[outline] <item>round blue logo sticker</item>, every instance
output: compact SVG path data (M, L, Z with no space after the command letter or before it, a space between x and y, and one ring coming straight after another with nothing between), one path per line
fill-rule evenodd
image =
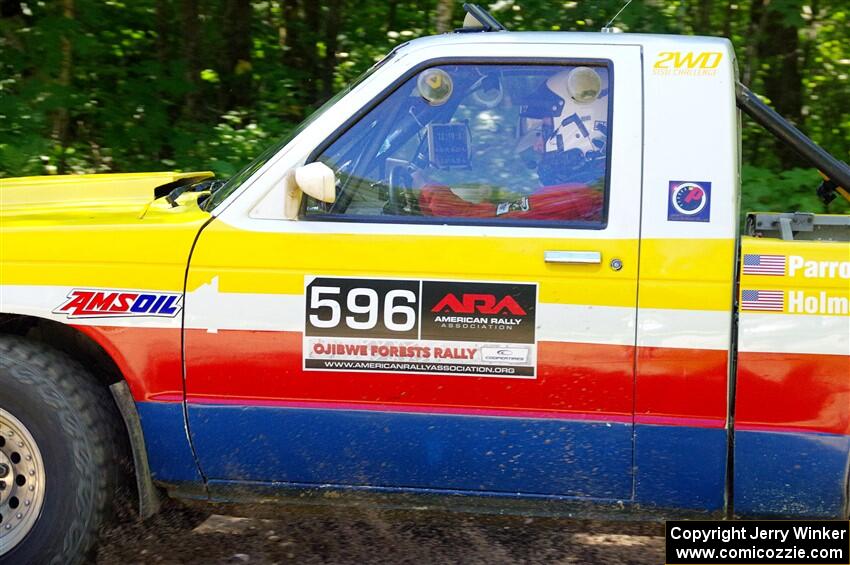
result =
M676 188L673 202L675 208L681 213L688 215L696 214L700 212L706 203L705 192L700 186L695 183L683 183Z
M668 220L677 221L692 221L705 222L709 221L710 211L711 182L683 181L671 181L668 205Z

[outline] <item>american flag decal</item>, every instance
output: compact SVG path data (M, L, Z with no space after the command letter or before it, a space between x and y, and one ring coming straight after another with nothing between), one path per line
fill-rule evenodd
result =
M784 292L771 290L743 290L741 300L741 309L751 311L773 311L780 312L784 311Z
M782 276L785 274L786 262L786 257L782 255L745 254L743 260L743 274L748 275L765 275Z

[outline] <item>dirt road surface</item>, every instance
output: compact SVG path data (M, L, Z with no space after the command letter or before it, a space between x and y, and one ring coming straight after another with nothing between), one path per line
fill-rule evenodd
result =
M128 524L108 532L97 551L96 563L102 565L113 564L130 565L138 563L187 564L229 564L322 563L345 564L414 563L418 565L433 563L541 563L601 563L656 564L664 562L663 524L654 523L577 521L564 519L484 516L424 511L384 511L328 509L282 510L274 520L213 515L197 526L175 517L156 517L146 522Z

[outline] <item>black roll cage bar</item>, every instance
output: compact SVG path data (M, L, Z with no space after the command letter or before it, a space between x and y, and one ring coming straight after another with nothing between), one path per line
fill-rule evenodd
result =
M738 81L736 85L736 102L739 109L785 144L793 149L805 160L820 171L825 179L816 192L826 205L835 198L837 192L850 202L850 167L833 156L815 143L787 120L766 104L754 93Z

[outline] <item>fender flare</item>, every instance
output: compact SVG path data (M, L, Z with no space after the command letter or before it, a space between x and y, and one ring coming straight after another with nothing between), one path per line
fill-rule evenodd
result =
M122 380L113 384L109 388L124 422L132 452L138 497L138 510L140 519L144 520L158 513L163 503L165 498L159 489L154 485L148 460L144 436L141 426L141 422L135 405L132 394L126 381Z

